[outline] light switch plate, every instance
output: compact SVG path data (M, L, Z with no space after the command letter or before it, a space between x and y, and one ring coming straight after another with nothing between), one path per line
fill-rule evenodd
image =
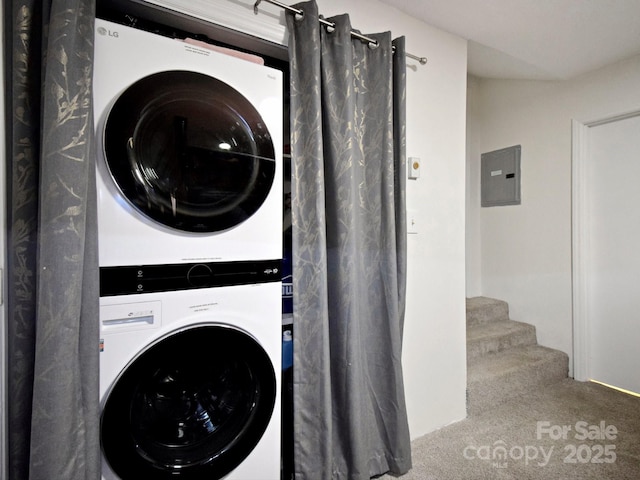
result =
M417 211L413 210L407 210L407 233L410 234L417 234L418 232L418 228Z

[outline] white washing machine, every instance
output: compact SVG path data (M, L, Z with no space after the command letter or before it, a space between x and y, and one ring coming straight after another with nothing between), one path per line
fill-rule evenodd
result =
M281 285L278 272L255 272L264 283L105 296L100 299L101 345L100 361L101 439L103 458L103 480L159 480L163 479L210 480L280 480L280 438L281 421L280 398L281 368Z
M96 19L94 78L94 104L98 159L97 175L100 266L110 266L265 260L282 258L282 173L283 88L281 71L192 44L103 20Z
M201 47L98 19L95 38L94 105L96 118L98 214L99 229L101 353L100 362L101 438L104 480L179 479L277 480L280 476L281 281L282 235L282 75L279 71Z

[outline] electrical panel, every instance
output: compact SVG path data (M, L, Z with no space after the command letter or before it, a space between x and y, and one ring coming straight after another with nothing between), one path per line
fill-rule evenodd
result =
M519 205L521 202L521 181L520 170L521 148L520 144L515 146L481 154L481 207L513 205Z

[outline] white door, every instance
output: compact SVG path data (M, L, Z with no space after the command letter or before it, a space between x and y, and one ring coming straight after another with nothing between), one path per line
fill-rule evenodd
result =
M587 151L584 167L585 234L586 238L585 279L586 334L588 375L590 379L635 392L640 392L640 115L593 126L588 129Z

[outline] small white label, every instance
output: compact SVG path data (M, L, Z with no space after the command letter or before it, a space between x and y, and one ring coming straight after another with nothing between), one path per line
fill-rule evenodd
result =
M491 171L491 175L492 177L497 176L502 174L502 170L494 170L496 171Z
M408 172L408 178L411 179L418 179L420 176L420 158L416 157L409 157L408 160L409 165Z

